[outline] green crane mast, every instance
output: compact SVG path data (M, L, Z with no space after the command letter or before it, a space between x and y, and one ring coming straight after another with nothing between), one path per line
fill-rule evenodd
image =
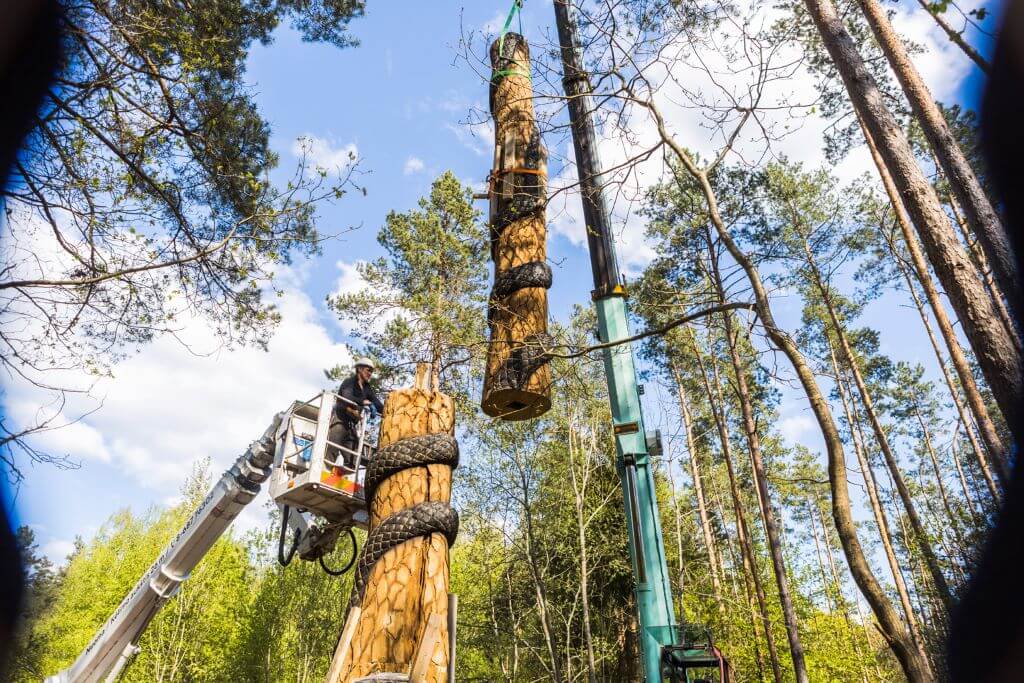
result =
M617 452L617 469L622 482L637 606L646 683L662 682L662 652L664 647L676 645L677 631L653 476L647 445L631 343L624 343L603 350ZM582 55L570 0L554 0L563 69L563 83L569 111L594 284L592 295L596 308L601 342L615 342L629 337L627 294L620 278L602 186L602 173L591 114L590 80L582 65Z

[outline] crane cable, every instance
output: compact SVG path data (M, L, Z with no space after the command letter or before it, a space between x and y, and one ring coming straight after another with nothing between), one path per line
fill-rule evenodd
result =
M291 548L286 554L285 550L286 536L290 511L290 506L284 505L282 512L282 519L279 537L278 550L278 561L281 566L288 566L292 560L297 549L301 534L301 529L295 528Z
M331 576L341 576L351 569L355 562L357 557L358 551L357 540L353 528L349 527L347 531L351 542L352 550L350 558L344 567L338 570L333 570L327 566L322 555L318 557L319 563L324 572Z

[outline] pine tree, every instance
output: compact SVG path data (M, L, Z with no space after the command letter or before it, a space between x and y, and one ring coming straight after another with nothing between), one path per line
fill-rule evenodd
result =
M363 342L367 351L393 368L409 368L419 361L431 363L434 385L442 384L447 392L455 395L469 391L469 363L482 357L487 243L478 212L472 207L471 190L462 186L452 172L445 172L432 183L430 195L419 200L418 208L402 213L390 211L377 237L387 256L357 266L366 286L361 291L328 297L329 306L342 318L355 322L354 336Z

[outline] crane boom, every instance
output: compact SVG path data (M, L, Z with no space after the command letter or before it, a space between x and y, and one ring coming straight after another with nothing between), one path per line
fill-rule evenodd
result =
M95 683L112 680L138 650L137 643L142 634L166 601L175 595L181 584L246 505L256 497L262 484L270 476L275 454L275 436L284 414L278 414L261 438L251 444L248 448L222 476L180 531L146 573L136 584L70 668L46 679L46 683Z

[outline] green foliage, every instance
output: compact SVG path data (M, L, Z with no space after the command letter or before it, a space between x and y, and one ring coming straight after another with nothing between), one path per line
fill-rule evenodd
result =
M466 392L469 379L469 362L480 347L484 338L487 266L486 259L488 240L477 211L472 207L472 193L449 170L432 183L430 195L421 199L417 208L404 213L390 212L378 234L378 241L388 255L368 263L359 264L359 272L367 284L362 291L329 297L328 304L341 317L353 319L358 326L354 335L363 342L369 355L381 360L385 368L407 370L415 362L431 362L446 390L457 394Z
M240 541L229 534L219 539L171 601L159 612L139 643L141 650L119 681L300 681L323 680L342 624L351 583L351 574L340 579L327 575L314 563L296 561L287 570L275 564L277 520L272 515L267 528ZM32 594L11 672L12 681L36 681L71 664L203 498L210 484L205 469L198 469L186 486L182 503L167 510L152 509L140 518L126 509L115 513L87 543L82 544L59 575L54 574L47 561L32 553ZM328 563L341 564L351 551L343 540ZM31 549L31 531L20 536Z
M278 183L270 178L280 159L269 148L270 131L243 76L252 44L269 43L278 24L287 20L309 40L327 41L339 47L354 45L347 23L364 12L364 0L220 0L213 2L88 1L61 4L64 60L54 87L50 88L3 198L6 215L1 285L5 315L0 325L3 349L0 360L8 372L58 395L65 388L81 392L81 386L65 386L67 370L76 369L97 376L109 374L112 364L163 333L179 331L182 316L203 317L223 342L265 345L280 318L272 299L263 296L272 286L275 268L297 255L316 254L322 237L314 226L317 206L340 198L354 186L355 159L346 168L320 170L303 158L288 181ZM48 459L21 441L22 431L45 427L42 422L15 426L8 433L21 435L0 452L16 472L9 450L17 446L33 459Z
M8 657L6 674L13 680L41 680L47 673L43 665L47 641L34 631L32 626L51 610L61 587L64 572L55 570L48 558L41 554L35 540L35 533L30 527L22 526L17 530L16 539L21 555L26 580L25 593L19 617L19 629L13 640Z

